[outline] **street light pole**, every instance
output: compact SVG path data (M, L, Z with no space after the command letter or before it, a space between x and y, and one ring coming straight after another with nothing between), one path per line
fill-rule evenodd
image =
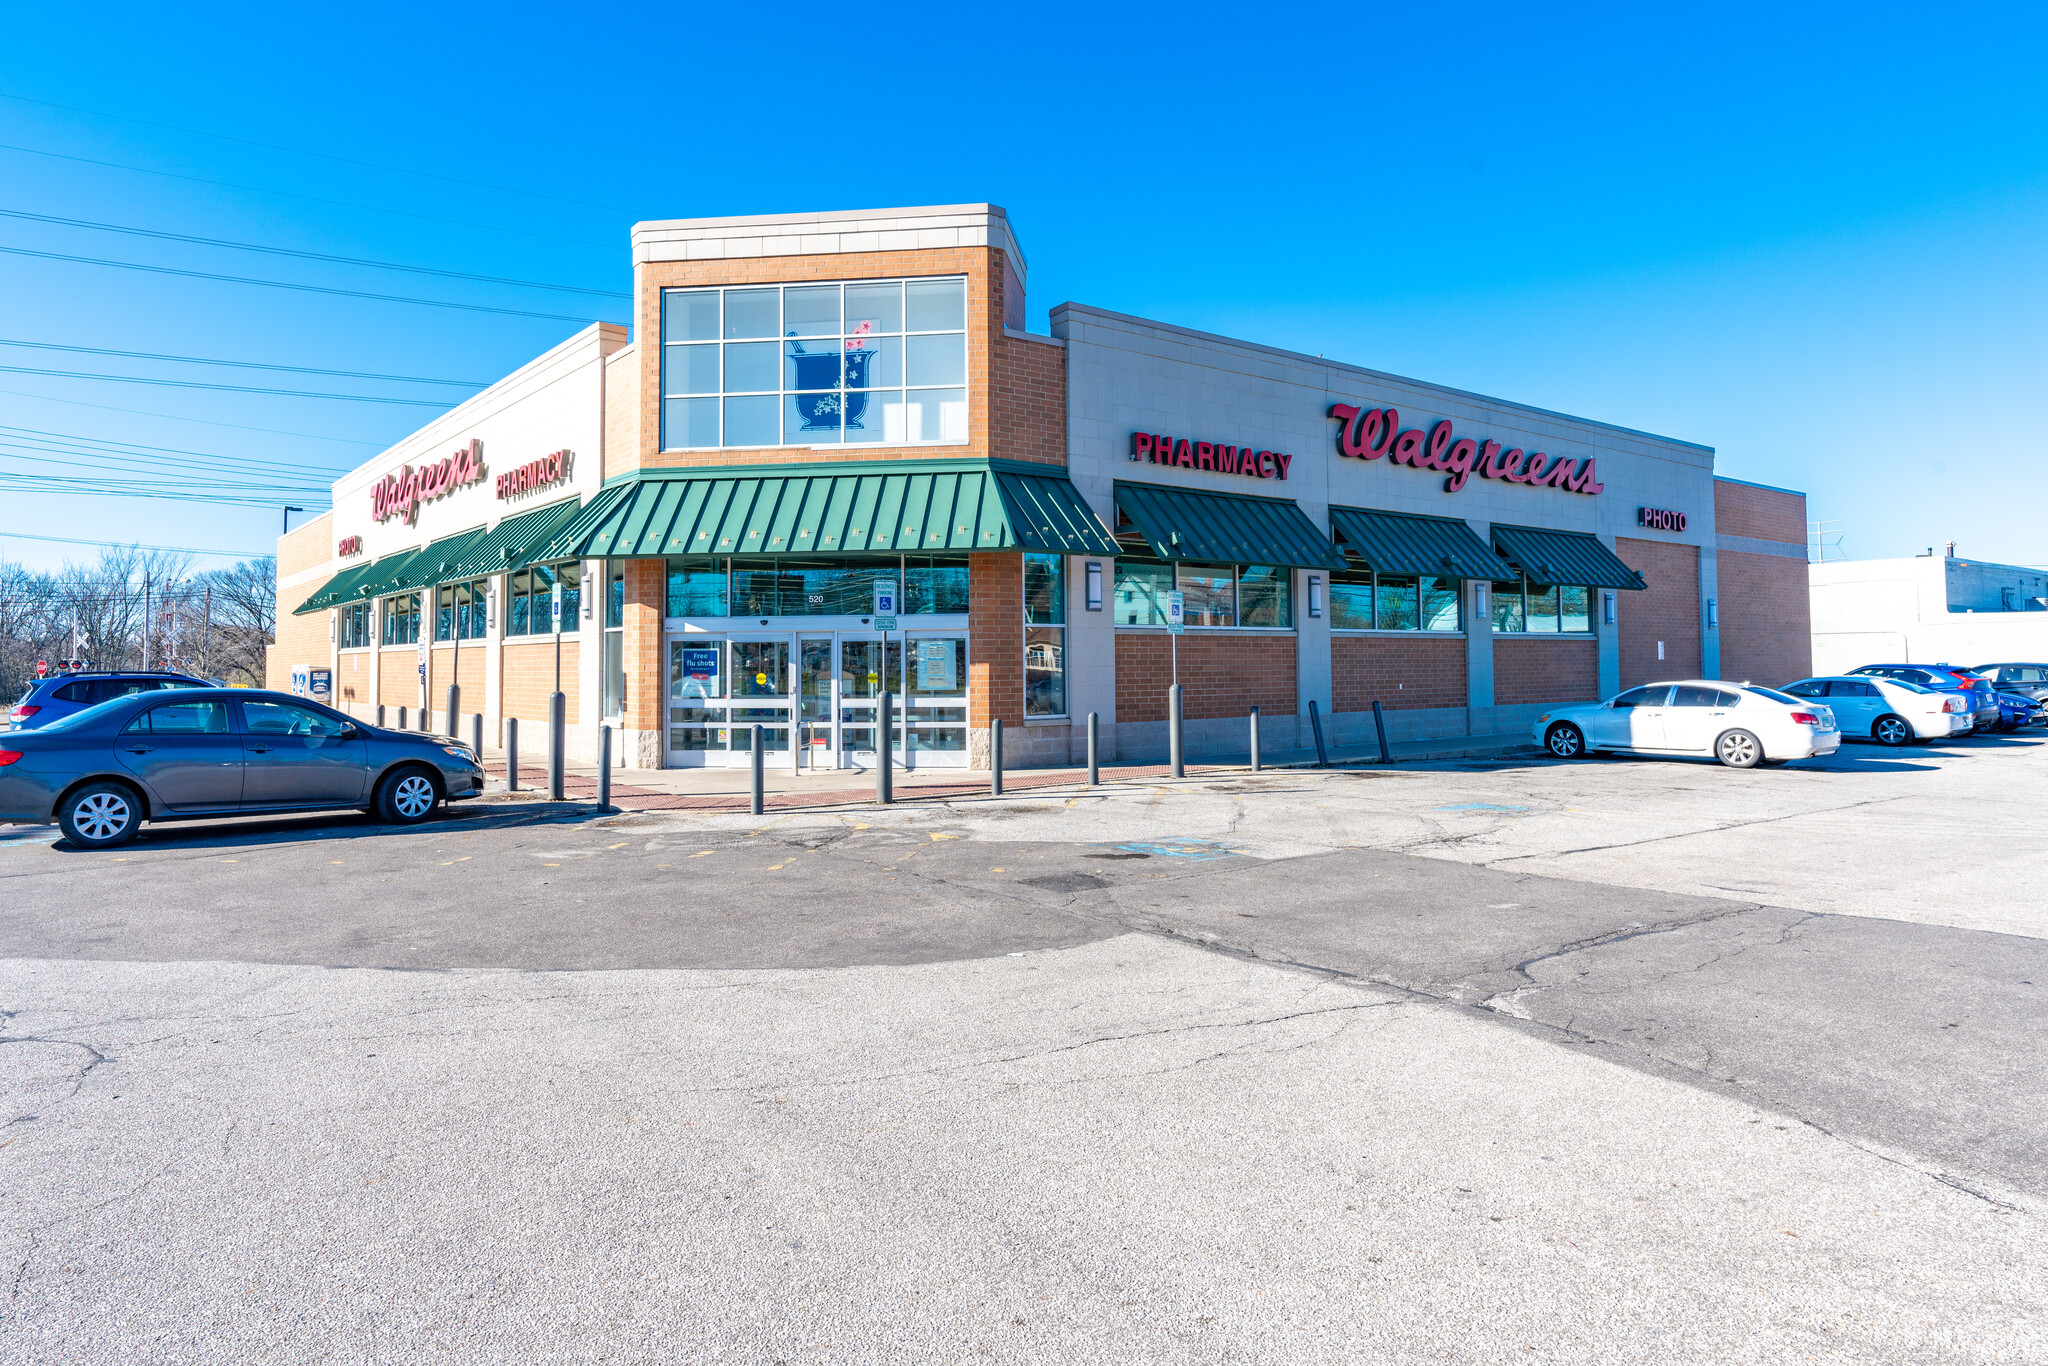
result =
M283 514L281 529L281 535L289 533L289 515L293 512L303 512L305 508L294 506L284 506L282 510Z

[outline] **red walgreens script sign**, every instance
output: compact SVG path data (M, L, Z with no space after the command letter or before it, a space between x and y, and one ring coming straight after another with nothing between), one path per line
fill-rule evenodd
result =
M1457 492L1472 475L1519 484L1551 487L1589 495L1601 494L1605 487L1595 479L1595 459L1547 455L1515 448L1503 451L1498 441L1454 438L1450 420L1438 420L1426 435L1419 429L1399 430L1399 410L1332 404L1328 416L1341 422L1336 441L1340 457L1369 460L1387 457L1391 463L1445 472L1444 491Z
M485 473L481 452L481 441L473 438L468 446L435 463L417 467L405 466L398 473L387 476L373 487L373 517L381 523L393 516L403 516L409 525L415 522L419 505L482 479Z
M1136 431L1131 436L1130 460L1143 459L1155 464L1260 478L1287 479L1292 456L1279 452L1207 442L1198 442Z

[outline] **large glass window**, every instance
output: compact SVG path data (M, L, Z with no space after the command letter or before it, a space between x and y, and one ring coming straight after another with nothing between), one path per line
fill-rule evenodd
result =
M368 603L355 603L341 609L337 632L339 649L364 648L371 644L371 617L372 605Z
M827 616L868 617L873 611L874 584L879 580L895 580L899 587L900 616L964 614L969 610L968 557L964 555L924 555L886 558L779 557L756 559L693 558L668 560L667 614L671 617L756 617Z
M672 558L667 561L666 597L665 614L670 618L693 617L723 617L728 615L728 579L725 560L710 558Z
M436 591L435 641L482 639L485 634L487 596L485 579L441 586Z
M1067 695L1064 666L1065 628L1064 557L1054 554L1027 554L1024 558L1025 670L1026 716L1052 717L1067 715Z
M1372 629L1374 621L1373 594L1373 574L1369 571L1348 570L1331 573L1330 580L1331 625L1333 629Z
M1521 580L1496 582L1492 585L1493 601L1491 616L1494 632L1506 633L1557 634L1590 634L1592 630L1590 611L1592 589L1581 585L1537 585Z
M904 558L904 575L901 587L902 610L905 615L966 614L969 609L969 577L967 556L909 556Z
M573 562L554 566L537 566L508 575L506 636L549 634L552 629L552 597L555 584L560 581L563 591L562 632L568 634L579 630L582 570L580 564Z
M419 639L421 611L421 594L413 593L383 599L383 612L382 643L387 645L416 644Z
M957 444L967 441L966 281L944 278L722 289L664 290L662 325L662 448L667 449L793 445Z
M1291 571L1283 567L1176 564L1130 556L1117 559L1114 612L1116 625L1166 625L1169 592L1182 592L1184 625L1191 627L1292 627Z
M1455 578L1387 574L1377 575L1367 570L1348 570L1332 574L1330 590L1332 629L1344 630L1459 631L1461 581Z

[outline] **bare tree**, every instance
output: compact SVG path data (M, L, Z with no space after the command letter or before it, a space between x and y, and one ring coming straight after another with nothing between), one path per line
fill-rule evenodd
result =
M188 616L183 628L182 655L197 667L202 665L208 675L259 688L265 682L266 650L274 642L277 586L274 557L262 557L196 576L184 601Z

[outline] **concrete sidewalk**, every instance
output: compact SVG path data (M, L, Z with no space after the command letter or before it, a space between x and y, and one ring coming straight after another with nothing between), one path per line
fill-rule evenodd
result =
M613 769L611 803L622 810L744 810L750 805L749 772L744 766L658 770ZM852 769L791 772L787 752L769 755L764 771L764 805L777 810L871 804L877 800L875 772ZM1393 763L1473 757L1501 758L1533 756L1537 751L1524 735L1514 734L1401 742L1389 746ZM908 771L898 768L893 777L893 795L897 801L939 800L990 793L990 775L986 770L930 769ZM547 761L522 753L518 794L508 793L503 751L486 750L484 766L491 780L484 799L536 800L547 795ZM1004 769L1004 788L1010 792L1086 785L1086 766ZM1102 764L1100 772L1103 783L1164 779L1170 771L1166 763ZM573 801L596 801L598 772L594 765L570 764L565 771L564 798ZM1249 753L1208 755L1185 766L1189 777L1249 770ZM1263 754L1261 767L1268 770L1312 768L1318 761L1312 749ZM1332 751L1330 766L1348 768L1379 766L1377 745Z

